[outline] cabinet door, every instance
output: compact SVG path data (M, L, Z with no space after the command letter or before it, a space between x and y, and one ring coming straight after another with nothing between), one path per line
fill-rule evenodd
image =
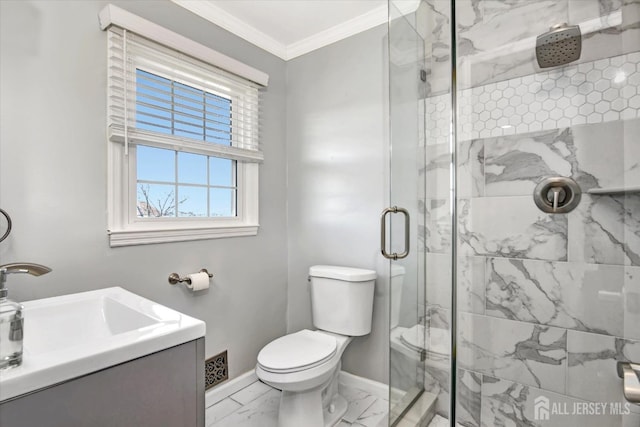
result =
M202 355L198 355L201 342L193 341L66 382L25 396L0 405L0 426L5 427L160 427L200 427L204 425L203 390L199 390L204 377Z

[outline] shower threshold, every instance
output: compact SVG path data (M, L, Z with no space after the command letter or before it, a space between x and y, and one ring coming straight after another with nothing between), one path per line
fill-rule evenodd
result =
M399 402L390 410L390 419L394 422L390 425L393 427L427 427L435 415L435 410L437 395L417 388L407 392L400 402Z

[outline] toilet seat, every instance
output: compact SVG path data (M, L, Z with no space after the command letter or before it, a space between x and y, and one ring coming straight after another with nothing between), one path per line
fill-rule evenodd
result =
M284 336L273 341L265 346L260 352L257 359L258 364L263 370L274 373L292 373L310 369L316 367L325 363L333 357L337 351L337 342L335 338L329 335L305 329L295 333Z

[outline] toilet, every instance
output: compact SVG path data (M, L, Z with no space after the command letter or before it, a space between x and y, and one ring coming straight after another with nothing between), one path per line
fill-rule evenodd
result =
M279 338L266 345L258 354L256 372L259 379L270 386L282 390L278 418L278 427L326 427L336 425L347 411L347 402L338 392L338 376L340 371L342 354L354 337L368 335L371 331L374 290L376 271L349 267L318 265L309 268L313 324L316 330L302 330Z
M397 264L392 264L390 272L391 307L390 314L390 345L391 349L400 353L410 359L421 362L426 366L431 366L443 369L448 369L449 353L449 330L438 328L427 325L417 324L410 327L400 326L400 318L405 272L404 266Z
M399 324L403 291L405 271L404 266L398 264L392 263L390 271L391 308L390 311L390 329L392 330L396 328Z

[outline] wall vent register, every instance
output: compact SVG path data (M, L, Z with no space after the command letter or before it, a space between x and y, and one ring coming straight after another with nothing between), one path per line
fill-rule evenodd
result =
M205 361L205 389L207 390L228 379L228 363L227 350L226 350L210 358Z

